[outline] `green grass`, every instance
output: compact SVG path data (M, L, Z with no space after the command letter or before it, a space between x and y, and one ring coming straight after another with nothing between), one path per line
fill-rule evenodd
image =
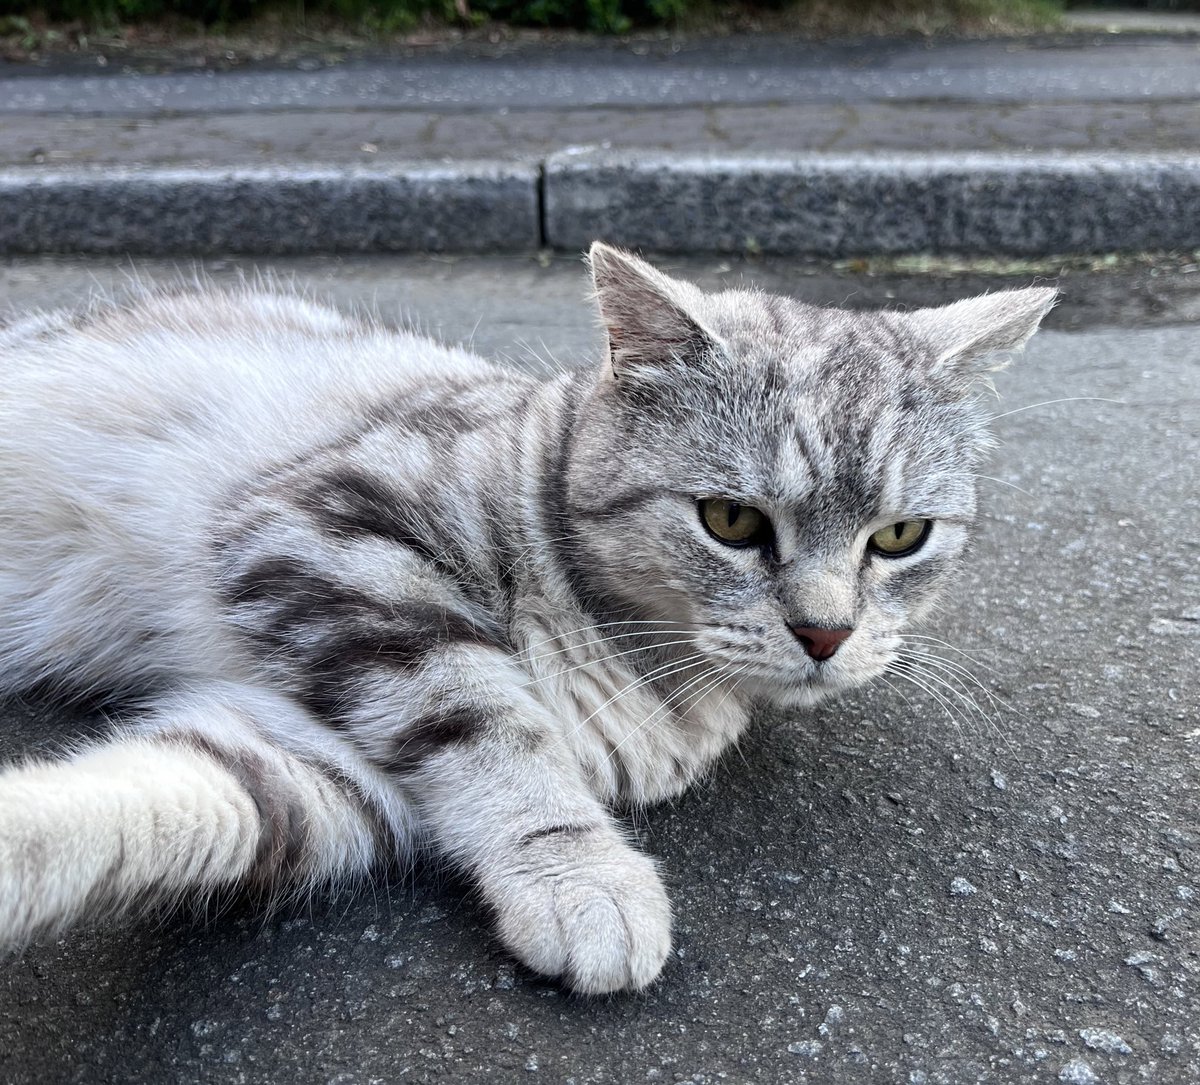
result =
M313 22L359 32L393 33L429 24L468 26L495 21L517 26L557 27L604 33L621 33L644 27L742 26L761 18L771 26L819 33L866 32L1019 31L1051 24L1062 9L1063 0L0 0L0 34L25 27L75 23L91 29L141 24L189 21L205 28L227 29L269 19L305 24Z

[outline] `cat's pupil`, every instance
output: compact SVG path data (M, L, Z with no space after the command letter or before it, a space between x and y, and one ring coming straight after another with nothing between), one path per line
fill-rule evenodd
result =
M728 522L727 526L731 528L740 517L741 513L741 506L736 503L730 502L728 506Z

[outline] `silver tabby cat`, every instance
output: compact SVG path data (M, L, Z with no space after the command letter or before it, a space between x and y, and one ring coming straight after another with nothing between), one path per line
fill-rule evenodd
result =
M10 766L0 776L0 943L16 946L110 911L249 887L272 897L313 889L424 848L469 875L494 912L500 939L522 962L585 993L644 987L658 976L670 949L670 906L653 862L635 850L608 811L676 796L740 735L756 705L800 707L883 674L898 658L902 629L927 610L962 558L976 513L975 469L987 442L977 396L998 353L1021 347L1054 300L1048 288L1000 293L936 309L856 315L744 290L707 295L618 250L596 244L589 257L609 350L595 368L537 380L418 336L366 323L295 297L253 292L153 293L127 305L27 318L0 329L0 694L42 687L63 696L117 695L128 709L112 736L61 759Z

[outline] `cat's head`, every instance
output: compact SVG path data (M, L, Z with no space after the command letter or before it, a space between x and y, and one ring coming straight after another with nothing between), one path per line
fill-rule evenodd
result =
M779 704L802 704L875 677L897 656L899 631L926 612L962 561L976 516L976 469L989 444L978 397L1000 353L1021 348L1055 300L1054 289L1020 289L916 311L859 313L819 308L786 298L740 289L711 294L665 275L631 255L597 243L589 259L609 350L577 423L566 491L589 581L625 614L662 624L761 698Z

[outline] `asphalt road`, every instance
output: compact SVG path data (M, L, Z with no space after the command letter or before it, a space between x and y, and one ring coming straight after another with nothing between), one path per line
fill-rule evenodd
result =
M423 871L264 921L235 907L222 915L163 917L114 930L76 934L0 966L0 1075L8 1082L388 1082L413 1081L700 1082L1194 1082L1200 1079L1200 843L1199 518L1200 356L1190 272L1156 276L1171 303L1152 312L1132 304L1150 278L1073 277L1051 329L997 380L999 450L983 484L983 535L961 584L928 630L973 655L987 719L948 696L946 706L913 689L870 688L800 718L762 720L704 784L673 806L644 813L635 830L660 861L675 900L677 950L660 982L644 995L583 1002L514 966L489 937L482 913L459 888ZM290 263L282 269L342 300L372 301L385 316L422 310L426 326L499 356L523 341L566 363L586 358L596 339L581 269L569 260L402 260ZM739 276L822 300L916 302L957 292L951 282L823 275L783 262L728 266L711 260L673 263L710 284ZM116 264L38 260L0 265L0 296L11 306L71 300L123 273ZM4 709L0 755L53 744L80 727L41 704ZM133 269L153 277L169 270L149 263Z
M202 113L257 110L265 100L280 109L363 108L479 109L617 105L664 106L798 102L856 103L880 99L1004 103L1034 101L1135 101L1194 98L1200 89L1199 45L1194 37L1111 36L1102 34L1008 40L930 42L919 38L820 44L774 34L710 40L615 43L525 43L408 50L401 60L364 57L315 70L269 67L223 73L136 71L128 63L114 64L84 78L75 62L61 75L52 64L6 68L0 113L64 111L76 114Z
M293 63L196 70L194 59L112 53L102 69L79 55L0 67L0 165L7 167L194 165L228 166L315 162L374 165L407 161L537 160L553 152L583 146L723 154L943 151L1172 153L1193 151L1200 139L1200 36L1081 34L985 41L874 40L822 44L773 35L610 42L462 43L350 58L326 66L314 56Z

